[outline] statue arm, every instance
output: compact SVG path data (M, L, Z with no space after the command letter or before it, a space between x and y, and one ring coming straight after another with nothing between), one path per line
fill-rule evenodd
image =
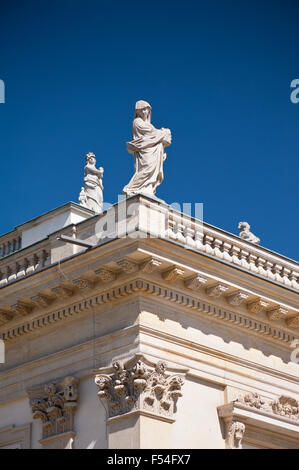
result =
M98 170L97 168L86 165L85 168L85 177L88 174L92 174L96 175L100 178L102 178L104 169L101 166Z
M133 153L139 150L146 149L154 146L159 143L163 143L163 145L170 145L171 141L171 134L169 129L156 129L152 124L144 122L142 119L138 118L133 122L133 135L136 134L140 136L127 143L127 148L129 153Z

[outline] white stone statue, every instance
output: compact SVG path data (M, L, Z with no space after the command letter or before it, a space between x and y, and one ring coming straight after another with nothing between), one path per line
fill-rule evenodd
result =
M130 196L139 193L154 196L157 186L161 184L163 180L163 163L166 158L166 154L163 148L171 144L171 133L169 129L156 129L151 123L151 105L145 101L141 100L135 104L135 111L132 129L132 141L127 143L127 148L128 152L135 156L135 172L130 182L124 187L123 192L125 195Z
M84 178L84 187L82 187L79 196L79 204L92 210L97 213L102 212L103 198L103 185L102 181L104 169L101 166L98 170L96 167L96 156L92 153L88 153L85 158L86 160L86 164L84 170L85 177Z
M255 244L259 244L260 243L260 239L257 237L251 232L250 231L250 225L246 222L239 222L238 229L241 230L239 237L245 240Z

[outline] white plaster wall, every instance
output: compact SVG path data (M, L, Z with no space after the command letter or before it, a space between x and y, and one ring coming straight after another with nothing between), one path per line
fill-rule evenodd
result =
M22 248L29 246L45 238L50 234L64 227L73 223L76 224L83 220L87 219L87 216L83 216L79 214L75 213L71 210L67 208L67 211L61 214L39 223L36 225L22 232Z
M39 442L42 437L42 425L40 420L32 420L32 414L31 409L29 405L29 399L26 397L22 398L22 399L7 403L3 405L0 405L0 428L3 428L7 426L15 425L16 427L24 425L31 423L31 448L37 449L42 447Z
M22 249L33 244L40 240L46 238L49 234L54 232L67 225L67 221L69 216L66 212L57 216L38 224L37 225L22 232Z
M107 448L106 416L106 412L104 406L97 396L97 387L94 382L93 378L80 381L79 390L79 405L75 417L75 430L77 433L73 446L76 449L103 449Z
M97 393L97 388L92 378L80 381L79 390L79 397L78 408L75 417L75 430L77 434L74 442L73 447L77 449L100 449L107 448L106 417L106 412L104 407L98 398ZM31 439L31 448L37 449L42 447L39 442L42 437L42 425L40 420L33 420L28 397L13 402L9 402L0 406L0 429L9 426L14 425L17 427L31 423L31 428L32 432Z
M183 397L179 398L177 404L176 422L172 424L162 422L152 419L147 419L145 425L141 427L141 442L142 448L148 448L197 449L220 449L225 448L225 442L222 435L221 426L217 412L217 406L223 404L223 390L217 386L200 380L187 379L183 387Z

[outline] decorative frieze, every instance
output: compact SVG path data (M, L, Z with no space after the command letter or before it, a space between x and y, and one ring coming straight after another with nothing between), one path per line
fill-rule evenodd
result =
M110 374L102 374L101 370L97 371L95 378L95 382L98 387L98 397L106 401L108 408L108 414L110 418L125 414L134 411L145 411L151 414L172 419L176 409L176 405L178 398L182 396L182 387L184 383L184 377L180 374L174 375L167 373L167 364L161 360L154 366L149 366L142 357L137 356L131 363L124 365L116 361Z
M299 401L291 397L286 396L282 396L275 400L271 403L271 405L273 413L282 416L296 420L299 420Z
M277 399L273 400L269 399L267 401L261 397L258 393L249 393L239 397L235 402L243 405L247 407L256 408L257 410L261 410L278 415L293 419L299 421L299 401L291 397L285 396L281 396Z
M274 400L270 398L263 398L256 392L248 392L217 408L219 418L224 420L226 432L226 447L233 449L242 448L242 441L243 437L249 444L253 438L253 443L261 442L262 447L268 447L272 441L271 439L273 431L273 442L274 448L277 444L282 448L297 448L298 446L299 422L299 401L290 397L282 396ZM283 444L278 444L282 439Z
M219 297L223 294L228 290L228 287L222 284L219 283L215 285L210 287L207 287L206 290L207 295L213 297Z
M77 389L78 381L75 377L67 377L59 383L51 383L47 384L41 389L28 391L32 411L33 415L33 419L40 419L42 422L42 428L43 432L42 439L42 443L47 443L48 439L52 444L54 435L59 441L59 437L64 440L66 433L74 433L74 415L77 407L78 393ZM62 447L58 442L57 447Z
M257 408L255 409L260 409L264 407L266 403L265 402L258 393L254 392L256 393L250 393L246 394L242 397L240 397L235 401L238 403L242 403L247 406Z

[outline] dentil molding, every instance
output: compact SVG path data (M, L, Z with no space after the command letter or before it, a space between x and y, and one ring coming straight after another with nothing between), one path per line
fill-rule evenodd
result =
M94 295L90 295L83 300L79 300L73 303L69 306L40 316L30 320L23 319L23 323L12 327L7 326L7 330L0 334L0 338L6 341L41 328L46 327L52 323L65 319L73 315L80 314L82 311L105 304L110 304L123 298L131 295L137 292L144 294L156 296L167 301L172 302L199 312L206 316L212 316L221 321L225 321L233 324L239 327L251 330L258 334L267 336L273 339L281 341L285 343L291 343L296 337L278 326L269 324L262 320L249 318L242 313L233 312L229 310L218 307L209 302L200 299L191 294L187 295L177 290L173 286L165 287L152 282L140 279L136 279L119 286Z

